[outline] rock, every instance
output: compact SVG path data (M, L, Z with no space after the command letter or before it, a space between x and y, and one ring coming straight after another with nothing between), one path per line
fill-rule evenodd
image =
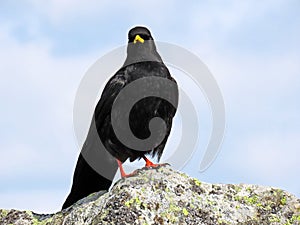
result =
M109 192L100 191L89 196L79 201L69 208L55 214L49 215L41 215L28 211L6 210L0 210L0 224L23 224L60 225L91 224L96 225L115 224L122 225L129 224L154 225L171 224L224 225L228 224L249 225L295 225L300 224L300 200L294 196L282 190L270 187L241 184L237 185L229 184L212 184L201 182L182 173L172 170L170 166L162 166L154 169L145 168L138 170L134 176L124 179L119 180L112 188Z

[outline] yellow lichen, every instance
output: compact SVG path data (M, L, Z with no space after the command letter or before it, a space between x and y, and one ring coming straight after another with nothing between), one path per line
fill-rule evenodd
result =
M145 205L146 207L146 204L141 202L141 201L137 196L129 200L124 203L125 206L129 207L134 203L140 206L143 205L146 209Z
M8 213L8 211L6 210L0 210L1 214L1 217L6 217Z
M182 211L185 216L187 216L189 213L186 208L183 208Z
M200 186L201 184L201 182L199 180L195 179L194 180L195 185Z
M179 207L172 204L170 204L169 209L169 211L173 212L176 211L180 211L180 208Z
M280 201L282 205L286 205L287 199L284 195L281 199L281 201Z
M271 215L271 218L269 218L269 222L273 223L274 222L280 222L279 216L278 218L276 215Z
M249 204L256 204L258 200L258 197L256 196L252 196L254 197L244 197L245 202Z

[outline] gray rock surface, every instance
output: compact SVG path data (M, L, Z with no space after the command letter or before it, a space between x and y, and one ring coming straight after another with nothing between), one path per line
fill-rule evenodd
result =
M40 224L44 225L57 224L72 225L95 224L116 224L120 225L131 224L150 225L172 224L223 225L228 224L251 225L300 225L300 200L294 196L282 190L270 187L241 184L237 185L229 184L213 184L205 183L190 177L185 174L172 170L170 166L162 166L155 169L149 169L145 168L138 170L134 176L124 179L119 180L109 192L97 192L81 200L66 210L50 215L41 215L28 211L6 210L0 210L0 224Z

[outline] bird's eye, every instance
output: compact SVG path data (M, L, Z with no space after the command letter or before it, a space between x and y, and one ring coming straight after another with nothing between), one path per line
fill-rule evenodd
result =
M142 39L143 38L145 40L149 40L150 39L148 35L140 35Z
M129 42L133 42L134 41L134 37L129 37Z

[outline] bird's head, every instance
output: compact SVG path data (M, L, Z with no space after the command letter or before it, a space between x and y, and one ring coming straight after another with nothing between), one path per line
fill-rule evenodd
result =
M147 28L138 26L138 27L133 28L129 31L128 36L128 43L139 44L141 43L142 44L146 41L153 40L153 36L152 38L150 31Z
M125 62L126 65L133 63L141 61L162 61L161 58L157 52L156 49L155 45L154 40L150 32L146 27L138 26L131 29L128 34L127 58Z

